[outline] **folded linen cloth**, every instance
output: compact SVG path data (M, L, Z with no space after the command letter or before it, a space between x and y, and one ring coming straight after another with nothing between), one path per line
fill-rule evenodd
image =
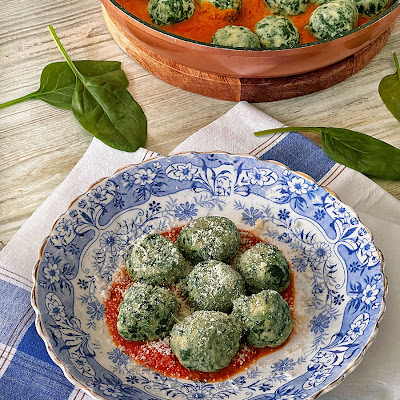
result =
M50 400L88 400L92 398L65 378L60 368L53 363L47 354L45 347L34 326L34 312L30 304L30 291L33 285L32 271L37 259L42 242L50 232L53 223L68 207L75 198L86 191L92 183L110 175L125 165L139 163L157 155L143 148L134 153L121 152L106 146L94 138L87 151L63 182L26 222L0 254L0 345L0 400L27 400L31 399ZM246 103L241 102L220 118L191 136L175 149L173 153L192 151L224 151L238 154L251 154L264 159L272 159L286 164L289 168L308 174L320 184L328 187L362 216L361 220L376 234L375 241L385 256L390 285L395 288L400 284L400 275L395 273L396 261L400 259L400 250L393 239L400 237L400 202L363 175L331 161L320 148L299 133L280 133L263 137L254 137L253 132L265 129L281 127L281 123ZM327 400L347 398L354 400L378 399L399 400L400 374L400 322L400 291L392 291L388 297L388 310L377 341L367 353L366 359L351 377L338 388L322 397Z

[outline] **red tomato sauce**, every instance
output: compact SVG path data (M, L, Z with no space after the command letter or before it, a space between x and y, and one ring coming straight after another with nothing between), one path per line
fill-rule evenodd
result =
M185 379L210 382L223 381L240 372L246 369L260 358L276 351L280 349L286 345L294 333L294 329L286 342L280 346L275 348L266 347L264 348L256 348L249 346L241 345L240 349L229 365L225 368L216 372L205 372L189 370L183 366L172 352L168 344L164 341L158 340L147 342L138 342L126 340L119 335L117 328L118 309L123 297L124 292L133 282L129 277L125 268L123 266L110 286L109 290L110 294L109 298L105 302L105 319L112 339L116 345L118 347L138 363L160 373L166 376ZM241 253L262 240L250 232L240 230L241 238L241 244L238 253ZM295 293L294 286L293 271L291 271L291 279L289 287L281 293L282 297L288 302L293 318ZM182 226L163 233L164 236L175 242Z
M160 27L161 29L174 34L194 40L203 42L210 43L215 32L219 29L229 25L236 25L248 27L254 32L256 23L263 18L272 14L264 0L243 0L242 11L236 20L232 20L234 14L232 10L221 10L208 3L204 3L200 6L195 0L195 12L189 19L173 25ZM300 44L303 44L317 41L305 27L308 23L310 15L318 6L310 3L303 14L289 17L297 28L300 34ZM152 25L156 25L152 23L148 11L148 0L119 0L119 3L127 10L136 16ZM357 27L372 19L360 16L357 25Z

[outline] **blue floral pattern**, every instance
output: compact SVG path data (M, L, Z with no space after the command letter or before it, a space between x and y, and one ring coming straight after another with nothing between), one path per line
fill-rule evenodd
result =
M367 229L362 225L353 211L324 189L303 175L289 170L280 164L259 160L253 157L219 154L186 154L169 157L160 157L137 166L129 167L98 183L73 203L67 213L59 218L44 247L36 275L35 301L40 325L52 350L68 371L69 378L88 388L94 395L107 399L234 399L295 400L313 397L349 370L372 339L378 322L383 312L386 281L382 268L382 259ZM197 382L168 378L135 363L105 337L107 330L104 320L104 300L114 273L123 260L123 254L133 240L143 234L185 224L189 219L212 214L229 216L241 229L254 231L265 240L277 245L292 265L296 290L295 308L296 333L284 348L261 359L250 368L226 381L215 383Z

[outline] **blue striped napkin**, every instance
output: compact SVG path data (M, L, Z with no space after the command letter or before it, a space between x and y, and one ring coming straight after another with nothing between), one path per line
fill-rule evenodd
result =
M109 176L117 169L128 164L138 163L153 157L155 153L141 148L135 153L124 153L110 148L94 139L83 157L60 186L29 219L0 254L0 358L0 400L88 400L92 398L68 381L59 367L50 359L43 342L36 332L34 321L35 316L30 301L30 292L33 285L32 270L36 262L42 242L49 233L54 220L65 211L70 203L80 194L86 191L92 183L105 176ZM190 151L213 151L218 150L242 154L252 154L261 158L279 161L292 169L306 173L319 183L330 188L374 225L378 231L400 236L400 226L392 223L397 221L400 225L400 203L363 175L337 164L330 160L320 148L298 133L280 134L257 138L253 135L254 131L282 126L282 124L246 103L239 103L226 114L190 137L175 149L174 153ZM350 396L347 388L347 399L366 399L367 393L373 393L374 381L380 388L384 379L400 382L399 374L390 377L390 372L383 370L380 377L376 375L376 366L373 361L356 383L357 391ZM400 256L397 249L388 247L386 257L393 259ZM400 330L397 322L391 322L386 329L394 335ZM400 351L390 348L388 365L390 369L390 357L400 359ZM336 399L334 392L340 393L339 387L323 399ZM400 304L400 294L394 294L393 303ZM396 392L388 392L388 397L373 397L395 399ZM361 392L369 383L368 392ZM400 345L397 339L397 349Z

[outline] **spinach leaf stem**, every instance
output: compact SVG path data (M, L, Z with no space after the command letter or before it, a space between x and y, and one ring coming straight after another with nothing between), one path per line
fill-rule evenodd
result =
M321 128L311 127L283 127L281 128L277 128L266 130L255 132L254 135L258 137L264 135L271 134L279 132L293 132L291 131L298 132L310 132L318 134L321 134Z
M72 61L63 46L56 33L54 29L50 24L48 28L57 46L68 64L71 69L77 77L79 76L80 78L81 74Z
M393 55L395 62L397 74L399 81L400 79L400 70L398 58L396 53L394 51Z
M17 104L30 99L34 99L37 92L32 92L34 93L29 94L13 100L0 104L0 109L16 104Z

